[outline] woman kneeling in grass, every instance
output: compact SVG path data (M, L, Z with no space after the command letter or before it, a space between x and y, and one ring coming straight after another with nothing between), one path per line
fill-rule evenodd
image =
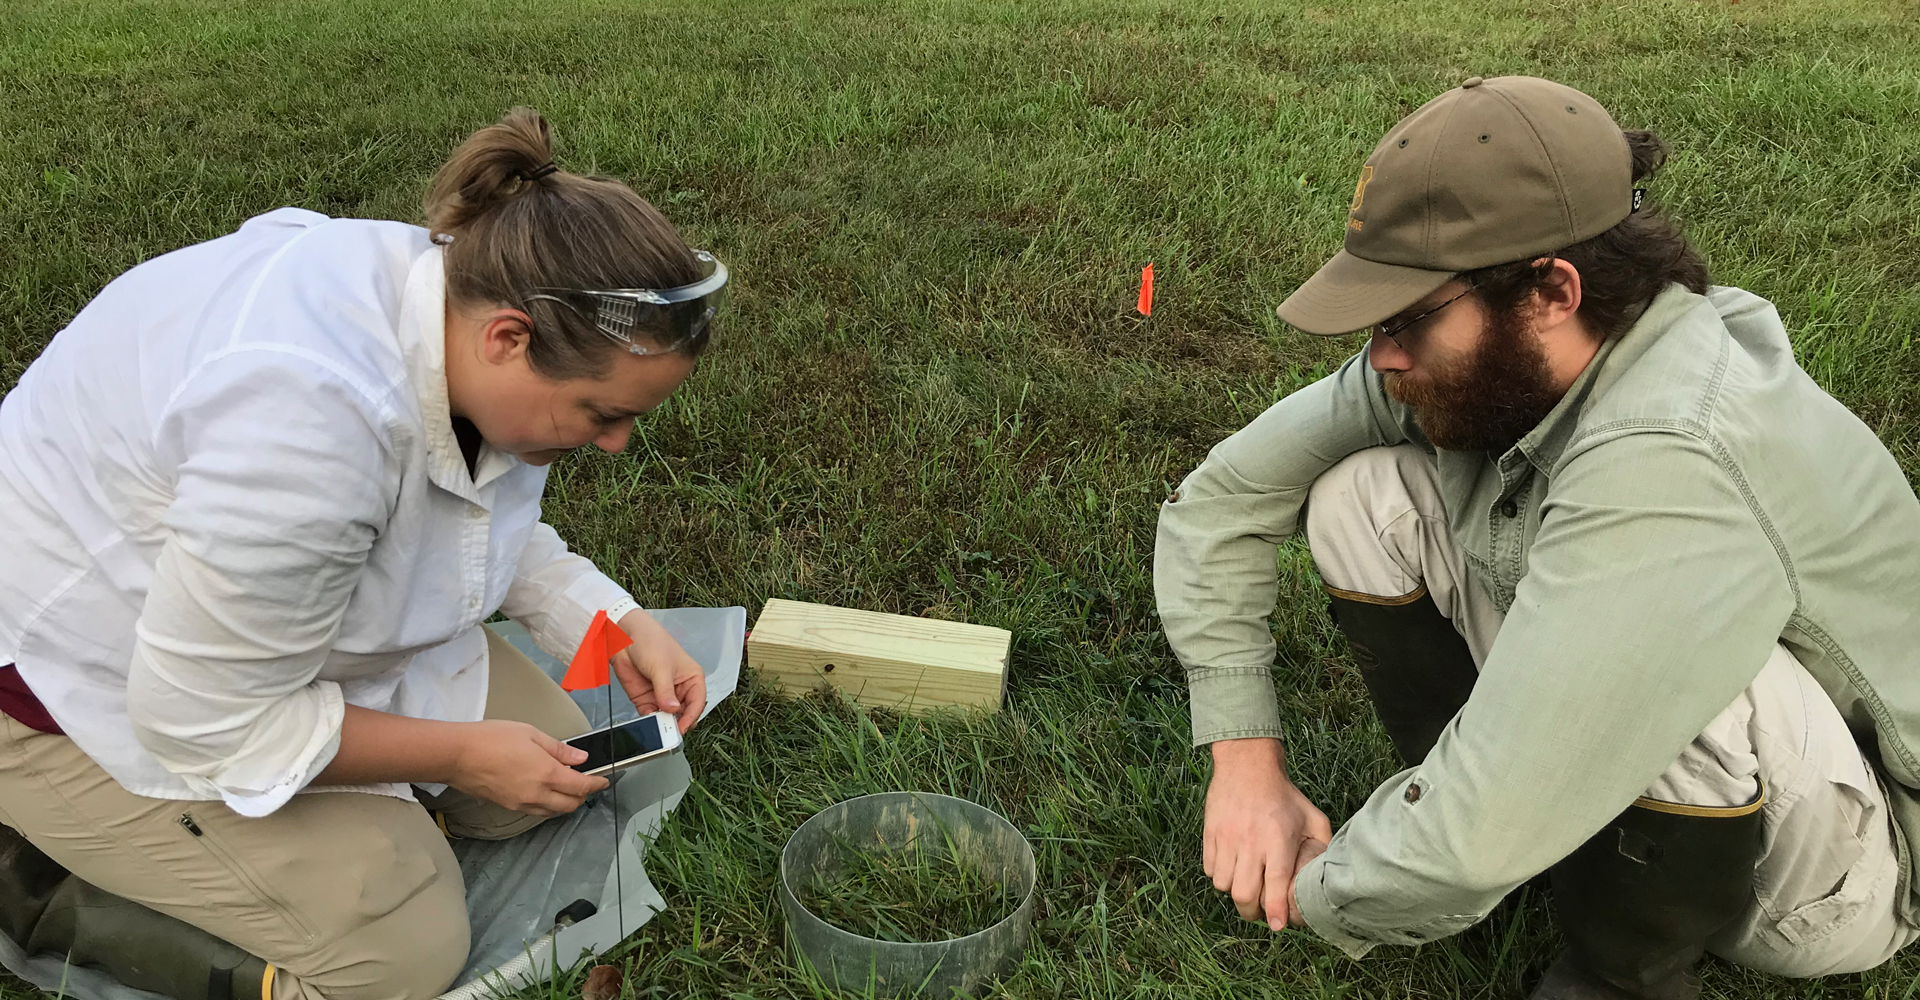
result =
M560 687L480 624L498 611L525 624L541 646L565 659L601 610L636 640L612 665L640 712L672 711L686 730L705 702L702 669L619 587L539 520L547 465L575 447L624 448L634 419L658 405L688 377L708 339L727 271L709 255L691 250L653 207L620 182L556 170L544 120L520 108L469 138L437 173L425 205L431 228L282 209L251 219L233 234L150 260L116 279L55 338L0 409L0 823L0 929L33 951L56 951L183 1000L431 997L446 989L468 955L468 922L461 876L445 837L507 838L577 807L607 782L572 769L586 754L561 743L589 725Z

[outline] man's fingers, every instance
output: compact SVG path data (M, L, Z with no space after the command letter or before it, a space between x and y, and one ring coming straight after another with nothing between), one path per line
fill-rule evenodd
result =
M1234 842L1224 837L1218 839L1213 848L1213 861L1209 872L1216 890L1222 892L1231 892L1238 857Z
M1326 851L1329 845L1327 840L1310 838L1302 841L1292 865L1292 869L1296 873L1314 859Z
M1238 912L1245 920L1256 921L1262 920L1261 903L1265 885L1263 862L1257 852L1244 850L1239 853L1230 891Z
M1266 860L1264 875L1263 913L1271 930L1278 931L1285 928L1289 913L1288 896L1294 870L1294 857L1276 847Z
M1293 875L1285 880L1285 911L1287 915L1287 922L1293 926L1303 927L1308 925L1298 905L1295 884L1299 873L1308 863L1327 849L1329 843L1321 840L1309 839L1302 842L1298 853L1292 865Z

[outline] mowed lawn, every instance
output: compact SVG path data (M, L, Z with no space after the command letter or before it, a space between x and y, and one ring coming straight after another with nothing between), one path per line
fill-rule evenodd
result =
M1703 248L1719 282L1746 286L1780 305L1806 369L1879 431L1912 477L1920 461L1920 9L1910 0L1633 2L1134 0L669 3L608 0L302 0L298 2L9 0L0 42L0 388L114 274L152 255L229 232L249 215L287 204L339 215L415 219L428 174L458 139L520 102L551 116L565 167L624 177L734 270L735 290L718 345L680 396L645 420L626 454L571 456L550 479L548 519L650 606L745 604L781 597L989 623L1015 632L1012 686L1002 714L909 719L745 690L695 732L689 751L700 781L648 858L670 907L625 952L632 997L812 996L790 960L772 886L779 847L802 819L838 798L897 788L947 791L1000 809L1029 834L1040 857L1041 901L1030 953L1002 990L1007 997L1520 997L1560 945L1544 900L1523 891L1460 939L1351 961L1303 931L1278 935L1239 920L1199 871L1205 758L1189 748L1185 685L1154 618L1150 574L1156 504L1214 443L1360 346L1286 332L1272 307L1335 249L1360 160L1394 121L1467 75L1546 74L1589 91L1626 126L1658 129L1678 154L1652 187ZM1298 542L1284 546L1277 674L1295 778L1339 823L1395 768ZM1917 955L1867 975L1796 984L1711 963L1709 997L1920 996ZM1150 260L1160 280L1152 319L1132 314L1135 281Z

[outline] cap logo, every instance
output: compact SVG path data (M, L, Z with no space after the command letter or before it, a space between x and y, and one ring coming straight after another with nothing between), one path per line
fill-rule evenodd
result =
M1373 178L1374 170L1373 165L1365 165L1362 170L1350 206L1350 214L1359 212L1363 205L1367 187ZM1350 218L1348 224L1350 229L1357 230L1363 229L1363 221Z

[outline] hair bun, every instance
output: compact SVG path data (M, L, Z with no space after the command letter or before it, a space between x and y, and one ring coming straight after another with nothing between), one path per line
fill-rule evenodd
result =
M527 107L515 107L497 123L478 130L460 145L434 175L424 204L430 231L436 235L456 233L479 216L524 192L528 184L558 171L553 162L550 126L540 114Z
M1624 134L1629 147L1632 166L1632 179L1637 182L1652 175L1664 165L1668 157L1668 147L1654 132L1642 130L1625 130Z
M462 142L435 175L424 203L433 241L442 245L448 307L465 309L507 307L528 317L532 332L526 359L536 373L554 379L604 375L617 345L597 326L597 318L539 293L554 288L671 288L697 281L704 273L697 258L667 219L635 191L613 178L563 172L554 164L548 123L533 110L517 106L496 124L481 129Z

